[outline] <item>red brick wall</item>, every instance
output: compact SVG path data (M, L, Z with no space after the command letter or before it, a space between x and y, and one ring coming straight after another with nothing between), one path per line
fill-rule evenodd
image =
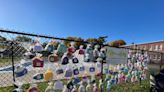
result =
M138 44L126 46L123 47L130 48L134 48L132 49L136 48L134 49L140 49L147 48L144 50L150 50L150 49L152 45L152 51L156 51L155 48L156 50L156 45L159 46L163 45L162 48L163 49L159 52L164 52L164 41L161 41L157 42L147 43L139 44Z

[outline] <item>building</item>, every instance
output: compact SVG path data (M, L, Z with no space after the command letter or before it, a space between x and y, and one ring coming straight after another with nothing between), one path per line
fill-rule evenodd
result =
M122 47L128 48L140 50L144 50L149 51L149 55L151 60L151 62L161 64L161 63L164 64L164 40L159 41L149 42L148 42L137 44L126 45Z
M159 41L149 42L137 44L126 45L122 47L135 49L146 50L150 51L163 52L164 54L164 40Z

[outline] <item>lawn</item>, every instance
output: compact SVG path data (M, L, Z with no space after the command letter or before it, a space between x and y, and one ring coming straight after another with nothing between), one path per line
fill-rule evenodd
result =
M140 83L141 82L129 83L125 83L114 85L113 84L110 92L148 92L149 90L149 85L150 87L149 80L150 79L146 80L145 80ZM47 82L44 82L36 84L38 85L38 88L40 92L44 92L44 91L48 85L47 86ZM8 87L0 88L0 92L13 92L11 91L15 88L12 86ZM3 58L3 61L1 58L0 61L1 64L8 63L10 62L11 65L11 61L10 59L12 58ZM28 89L29 85L30 84L27 84L23 85L23 87L24 91ZM105 90L102 92L107 92L105 88L106 88L106 83L105 86L103 90ZM17 61L21 58L15 58L16 62ZM66 80L63 80L64 84L66 84ZM99 79L96 80L97 84L98 84ZM54 92L61 92L61 90L57 91ZM157 71L158 69L158 67L154 67L156 68ZM78 84L77 86L79 86Z
M0 57L0 67L11 65L12 65L12 58L10 57ZM20 63L18 61L22 60L21 59L20 57L14 57L14 63Z
M140 83L141 82L129 83L125 83L114 85L112 85L111 92L148 92L149 88L149 80L145 80L143 81ZM44 90L45 90L47 86L47 82L42 82L44 83L38 83L38 88L40 92L44 92ZM11 92L13 88L14 87L7 87L3 88L0 88L0 92ZM27 85L23 85L24 92L29 86L29 84L25 84ZM104 91L102 92L107 92L105 88L103 89ZM66 83L65 79L64 81L63 79L64 85ZM54 92L61 92L61 90L57 91ZM98 78L97 81L95 82L98 82Z

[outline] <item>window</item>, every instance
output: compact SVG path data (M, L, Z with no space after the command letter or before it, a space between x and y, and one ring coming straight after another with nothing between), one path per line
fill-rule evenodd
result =
M158 50L157 48L158 52L160 49L160 45L158 45Z
M161 60L161 56L160 53L157 57L158 60Z
M155 60L159 59L158 58L158 55L155 55Z
M154 44L153 49L153 51L156 50L156 46Z
M163 47L162 43L160 46L160 50L162 51Z
M143 46L142 49L143 51L145 48L145 46Z
M144 46L144 50L147 50L147 46Z
M151 54L150 56L150 60L151 58L153 60L155 57L155 55Z
M156 45L155 48L156 51L158 51L158 45Z
M155 60L156 60L156 55L153 55L152 59Z
M141 46L141 50L144 50L144 46Z
M151 45L149 50L152 51L153 49L153 45Z

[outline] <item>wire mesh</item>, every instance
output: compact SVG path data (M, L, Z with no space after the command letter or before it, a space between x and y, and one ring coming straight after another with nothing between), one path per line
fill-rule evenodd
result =
M30 47L33 46L34 43L39 42L44 49L49 42L53 41L55 45L54 46L54 50L56 50L58 45L61 41L62 40L57 39L56 41L54 38L45 36L34 36L29 34L27 35L20 34L14 33L0 32L0 42L1 40L0 47L0 89L2 89L2 92L11 92L14 88L13 86L14 82L13 78L17 82L21 82L24 84L23 88L24 92L28 87L29 89L30 84L36 84L40 85L38 86L41 92L44 92L48 84L46 83L49 81L41 80L35 80L33 79L34 75L39 74L43 74L51 67L52 71L56 71L61 66L58 64L54 64L48 62L50 61L47 61L48 57L48 56L53 53L43 52L45 51L38 52L43 55L43 59L45 62L45 67L43 68L34 68L32 65L32 59L27 59L27 57L26 53L29 52L33 52L36 54L34 50L34 49ZM136 62L145 62L143 63L141 68L142 68L147 65L150 71L159 71L160 68L162 63L164 62L163 58L163 53L157 52L153 52L141 50L128 49L124 48L118 48L110 47L108 48L113 48L118 50L131 52L131 56L128 56L130 54L127 54L127 60L128 61L121 64L127 65L130 63L134 66ZM16 69L19 65L21 65L25 66L28 71L25 75L21 77L17 77L15 74L13 77L13 71L16 71ZM65 79L64 83L67 83L68 78L62 77L65 75L56 75L58 74L54 75L52 81L54 82L59 79ZM107 82L105 78L108 73L103 73L103 78L101 75L96 81L98 87L99 81L102 77L104 81ZM66 67L79 67L83 64L81 62L80 64L72 65L68 65L63 69L66 69ZM108 63L110 64L104 64L102 69L100 70L96 69L96 71L105 71L105 69L106 65L112 65L112 64ZM140 78L139 78L138 82L140 83L141 87L139 91L142 91L142 82ZM120 73L117 71L113 71L111 67L110 67L112 74L109 75L112 76L113 73ZM116 92L120 92L123 90L121 89L116 89L112 92L118 91ZM13 61L15 65L13 66L12 65L12 55L14 59ZM113 67L116 67L120 65L120 64L114 64ZM129 79L121 84L132 81ZM121 59L123 58L118 57L114 59L122 60ZM75 77L82 77L82 72L80 75ZM131 90L131 88L127 86L127 90ZM142 57L143 55L143 59L141 59L141 61L137 61ZM107 84L105 87L104 85L105 90L107 89ZM114 83L117 85L121 85L119 84L121 83ZM111 62L111 58L110 60L106 61L107 62ZM133 66L133 69L131 69L131 73L134 69L135 70ZM119 55L125 54L123 53L119 53ZM87 76L89 76L89 72L87 72ZM144 57L144 55L147 55L147 58ZM95 63L91 65L95 66ZM83 66L88 66L87 64ZM146 62L142 61L146 60ZM13 70L13 67L14 67L15 69ZM103 90L102 90L102 91L107 92ZM139 74L138 77L140 77ZM61 56L60 59L62 58Z

